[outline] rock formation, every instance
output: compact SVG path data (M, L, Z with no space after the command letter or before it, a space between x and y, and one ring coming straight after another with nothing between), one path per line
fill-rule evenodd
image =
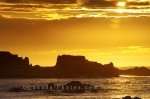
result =
M125 75L132 75L145 76L150 76L150 69L149 69L145 67L137 67L133 68L125 70L120 70L120 74Z
M58 56L56 66L54 67L57 75L58 72L58 75L56 76L62 77L73 78L71 77L76 78L89 78L106 77L115 77L119 76L118 72L118 68L117 70L113 65L113 63L103 65L100 63L89 61L83 56L77 56L65 55L61 55L63 56Z
M29 59L28 57L22 58L24 57L18 57L18 55L14 55L9 52L1 51L0 54L0 76L1 78L16 77L16 78L18 77L22 77L28 74L28 70L32 67L31 66L29 63Z
M29 58L28 57L22 58L24 57L18 57L18 55L14 55L9 52L3 52L5 51L1 52L0 53L0 68L7 69L20 69L29 68L30 66L29 62Z
M114 67L113 63L103 65L100 63L95 62L87 60L84 56L76 56L66 55L58 56L56 65L52 67L42 67L38 65L34 66L32 66L30 65L28 57L22 58L23 57L18 57L18 55L14 55L9 52L3 52L0 52L0 78L30 78L28 77L37 78L88 78L113 77L117 77L119 76L118 69Z

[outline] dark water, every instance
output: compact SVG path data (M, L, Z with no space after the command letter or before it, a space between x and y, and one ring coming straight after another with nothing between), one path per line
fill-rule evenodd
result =
M129 95L133 97L137 96L142 98L143 99L150 99L150 76L146 77L136 76L120 76L122 77L115 78L111 78L93 79L0 79L0 99L62 99L66 98L77 99L115 99L120 99L125 96ZM83 83L87 83L91 84L95 86L101 87L103 89L96 93L88 92L78 94L68 93L59 93L58 96L53 95L45 92L43 91L33 91L15 92L10 92L9 90L14 87L22 87L23 85L40 84L46 84L50 83L61 84L65 84L70 81L75 81L73 80L80 81Z

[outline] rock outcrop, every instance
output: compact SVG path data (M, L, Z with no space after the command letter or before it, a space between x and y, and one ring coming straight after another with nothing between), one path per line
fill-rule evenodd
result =
M144 76L150 76L150 69L149 69L145 67L137 67L133 68L125 70L120 70L120 74L125 75L131 75Z
M31 66L29 62L29 58L28 57L22 58L24 57L18 57L18 55L11 54L10 52L2 51L0 53L0 78L13 78L11 77L15 78L22 77L27 77L25 76L29 75L29 71L32 66Z
M9 52L2 51L4 52L0 52L0 68L7 69L23 69L31 67L30 66L29 62L29 58L28 57L22 58L24 57L18 57L18 55L14 55Z
M118 69L114 67L113 63L103 65L100 63L89 61L83 56L76 56L66 55L58 56L56 65L52 67L42 67L38 65L34 66L30 65L28 56L24 58L22 57L18 57L18 55L14 55L9 52L3 52L0 52L0 78L49 78L47 77L52 78L92 78L111 77L117 77L119 76Z
M119 76L118 69L113 66L113 63L103 65L100 63L89 61L83 56L77 56L65 55L61 55L63 56L58 56L56 66L54 67L57 75L58 72L58 75L56 76L60 77L75 78L89 78L106 77L115 77Z

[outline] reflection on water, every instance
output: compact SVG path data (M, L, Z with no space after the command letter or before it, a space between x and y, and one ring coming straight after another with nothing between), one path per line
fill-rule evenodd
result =
M61 84L65 84L70 81L74 81L75 79L1 79L0 82L0 97L8 99L10 98L21 99L31 98L32 99L45 99L56 98L60 98L64 97L65 99L66 97L71 98L75 98L77 99L78 97L87 98L91 98L89 97L96 98L108 99L115 98L121 98L121 97L129 95L135 97L133 96L138 96L144 99L149 99L150 97L150 77L134 76L120 76L122 77L115 78L111 78L93 79L76 79L76 80L80 81L84 83L89 83L95 86L98 86L102 88L103 89L96 93L92 93L88 92L80 94L76 94L62 93L59 94L61 97L55 96L49 94L44 92L45 91L37 91L19 92L9 92L8 90L13 87L17 87L30 84L46 84L50 83ZM69 97L67 96L71 96Z

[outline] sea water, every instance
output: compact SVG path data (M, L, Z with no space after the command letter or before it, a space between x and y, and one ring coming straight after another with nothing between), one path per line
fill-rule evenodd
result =
M45 79L4 79L0 79L0 99L65 99L63 98L72 99L120 99L125 96L130 96L134 97L137 96L142 98L143 99L150 99L150 76L125 76L123 75L119 77L109 78L90 79L48 79ZM17 87L21 87L25 85L36 85L53 83L61 85L63 85L71 81L81 81L79 82L90 84L101 88L103 90L100 90L97 92L74 93L68 93L50 94L48 93L43 90L39 91L34 90L30 91L17 92L9 91L12 88Z

